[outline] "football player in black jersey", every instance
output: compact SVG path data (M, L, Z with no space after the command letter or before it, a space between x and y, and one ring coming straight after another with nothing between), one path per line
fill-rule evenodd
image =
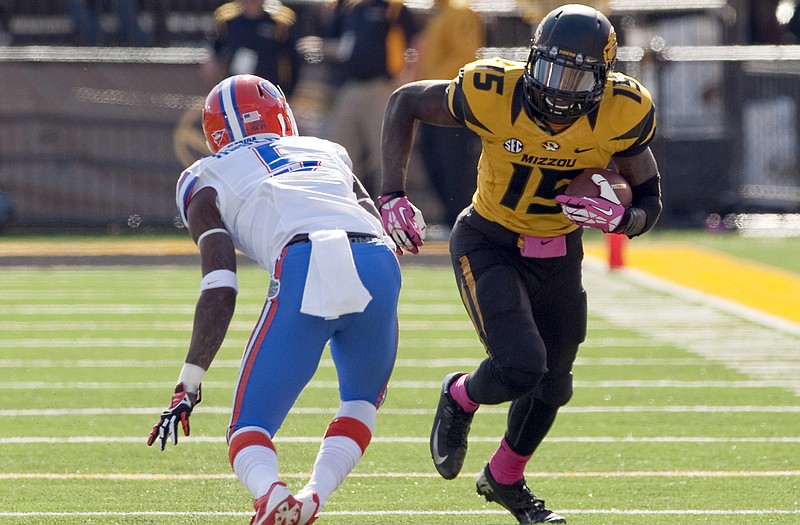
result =
M649 145L656 131L655 109L649 92L635 79L614 70L618 45L614 28L603 14L588 6L573 4L560 7L547 14L536 30L527 62L490 58L467 64L453 81L418 81L400 87L389 100L384 119L382 195L379 200L384 225L401 249L417 254L422 243L419 212L405 196L406 175L416 120L442 126L467 126L483 139L473 203L461 213L450 238L450 252L460 295L488 355L474 371L449 374L444 380L430 440L431 456L439 473L448 480L457 477L464 462L470 424L477 407L511 401L505 434L477 480L478 493L508 509L522 523L566 523L565 519L549 509L525 485L524 468L552 426L558 410L572 397L572 366L587 329L587 300L581 277L582 225L635 238L653 227L661 212L660 175ZM598 180L602 197L592 198L564 196L566 185L585 169L611 166L628 180L633 191L633 203L625 208L602 179Z

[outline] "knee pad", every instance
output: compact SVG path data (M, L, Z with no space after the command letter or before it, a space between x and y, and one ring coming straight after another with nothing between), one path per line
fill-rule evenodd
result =
M573 394L573 376L571 372L554 375L548 374L543 378L536 390L535 397L545 403L554 407L558 407L566 405L570 400Z
M469 396L476 402L482 404L493 405L516 399L535 390L542 377L543 373L537 373L529 369L505 366L493 359L486 359L481 363L476 371L471 374L468 383Z
M538 372L524 368L499 367L496 367L496 376L506 389L511 397L509 399L515 399L531 392L535 389L540 382L543 376L543 372Z

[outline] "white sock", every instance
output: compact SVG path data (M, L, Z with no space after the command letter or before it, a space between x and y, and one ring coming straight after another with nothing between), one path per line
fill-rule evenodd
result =
M363 455L360 448L352 439L340 436L333 436L324 439L315 462L312 476L303 490L310 489L316 492L320 501L320 508L324 507L328 498L341 484Z
M336 417L328 427L328 432L321 445L316 459L310 480L301 491L314 490L318 495L321 509L325 504L330 495L339 487L361 458L374 430L376 407L365 401L342 402ZM356 438L349 436L347 430L353 430ZM357 421L342 424L342 420L356 420ZM340 431L345 430L344 436Z

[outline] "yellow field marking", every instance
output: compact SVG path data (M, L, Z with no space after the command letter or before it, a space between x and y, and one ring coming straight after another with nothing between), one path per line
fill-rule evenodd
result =
M795 322L800 323L800 275L784 270L737 258L721 252L699 248L681 243L662 243L640 247L628 243L625 247L624 258L625 266L650 274L662 279L712 295ZM587 254L608 261L607 248L598 244L586 247Z
M657 245L637 246L628 242L625 247L624 257L626 266L684 286L796 322L800 322L800 275L737 258L717 251L706 250L682 243L661 243ZM198 255L198 249L188 237L184 239L123 239L88 241L81 240L47 241L25 240L0 240L0 256L27 256L34 257L57 256L147 256ZM411 258L447 254L447 242L426 243L419 255L406 254L402 257ZM602 260L608 260L607 247L601 243L587 243L586 253Z
M46 241L24 240L0 240L0 257L11 257L18 256L35 257L58 256L132 256L141 255L145 256L192 255L199 254L199 250L187 235L186 239L156 239L150 240L130 239L87 241L58 240ZM448 255L448 244L444 242L437 242L425 243L420 255ZM402 257L415 258L419 255L406 254Z
M163 239L147 240L134 239L130 240L98 241L71 240L59 241L30 241L26 240L14 241L0 240L0 257L17 256L39 257L54 256L111 256L118 255L133 256L137 255L146 256L192 255L199 254L198 249L187 235L186 239L167 240Z

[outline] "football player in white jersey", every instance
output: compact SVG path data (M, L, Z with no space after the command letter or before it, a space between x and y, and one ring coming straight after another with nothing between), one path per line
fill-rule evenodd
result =
M282 91L264 78L239 74L221 81L208 95L203 110L203 127L212 155L196 162L179 177L176 198L182 218L201 253L202 277L188 353L172 399L148 438L148 446L158 441L162 451L169 440L177 445L179 422L184 434L189 436L189 417L201 397L201 381L222 343L234 311L237 292L236 250L255 261L271 275L265 279L266 303L244 351L227 436L230 463L239 480L253 494L255 511L251 525L306 525L315 521L326 501L360 459L372 437L376 416L395 362L398 339L397 307L401 278L393 241L384 235L379 213L352 169L352 163L343 147L319 138L298 136L294 117ZM323 349L328 342L339 380L340 407L325 432L309 482L294 495L280 479L275 436L295 401L317 369Z

